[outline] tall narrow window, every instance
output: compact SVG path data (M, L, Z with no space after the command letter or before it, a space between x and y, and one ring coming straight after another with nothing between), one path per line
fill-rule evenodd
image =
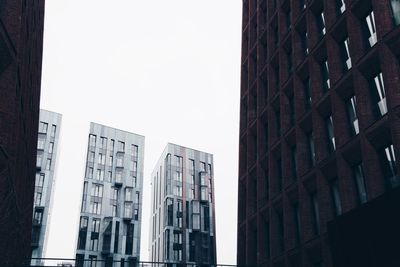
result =
M374 77L370 81L370 91L372 100L374 105L375 105L373 109L376 117L382 116L386 114L387 112L387 106L386 101L385 90L382 73L380 72Z
M46 170L51 170L51 162L52 160L48 158L46 162Z
M321 39L326 33L325 22L324 12L322 9L316 16L316 21L319 35Z
M367 193L364 175L363 170L362 163L353 167L353 176L356 189L357 193L358 201L359 204L363 204L363 203L367 202Z
M320 63L321 79L321 81L323 89L324 93L325 92L330 89L330 82L329 73L328 62L326 58Z
M335 178L331 181L330 182L330 188L332 201L333 205L334 213L335 216L339 216L342 212L341 206L341 202L339 188L339 183L337 178Z
M305 109L308 110L310 109L312 101L311 91L310 78L308 77L303 81L304 97Z
M336 1L336 5L338 13L341 14L345 12L346 8L344 1L345 0L334 0Z
M93 151L89 151L88 154L88 162L94 162L95 154Z
M312 211L313 223L314 233L317 235L321 234L320 233L320 225L319 221L320 221L318 198L317 199L317 195L315 192L310 194L311 204Z
M101 147L104 149L108 148L107 147L107 138L105 137L100 137L101 141L100 139L101 143Z
M54 147L54 142L50 142L49 145L48 153L51 154L53 153Z
M332 115L331 115L325 119L325 122L328 141L328 149L331 153L332 152L335 150L335 139L334 132Z
M118 151L121 152L125 152L125 143L121 141L118 141Z
M42 163L43 155L41 154L37 154L36 161L36 167L41 167Z
M305 31L301 34L301 46L304 58L309 54L308 43L308 35L307 30Z
M397 173L396 160L394 150L394 148L392 144L391 144L380 151L380 158L383 170L383 173L387 182L390 187L395 187L399 185L400 184L400 180Z
M48 123L43 122L39 122L39 132L42 133L47 134L48 127Z
M309 162L311 167L314 167L316 162L315 161L315 153L314 142L313 133L312 131L307 134L308 151L309 157Z
M393 17L395 25L400 25L400 0L390 0L393 14Z
M138 146L136 145L132 145L131 148L131 152L133 157L136 158L138 157Z
M346 36L340 43L340 52L342 60L343 68L344 71L350 70L352 66L349 47L349 38Z
M96 147L96 135L90 134L89 137L89 145L94 147L95 145Z
M347 116L349 121L350 127L350 132L352 136L357 135L359 132L359 127L357 115L356 110L356 106L357 106L356 102L356 98L357 97L353 96L346 101Z
M369 11L371 12L368 12L364 19L364 23L361 25L363 25L365 34L368 39L369 44L371 47L375 45L377 41L376 28L375 24L374 11L372 10Z
M45 138L40 136L39 137L37 143L37 149L40 150L44 150L45 144Z
M56 133L56 125L53 124L52 126L51 133L51 137L55 137Z

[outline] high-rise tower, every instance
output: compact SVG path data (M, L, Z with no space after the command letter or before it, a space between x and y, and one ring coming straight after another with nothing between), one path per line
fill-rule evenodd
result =
M241 96L240 127L238 229L238 264L256 266L332 266L339 257L332 257L331 251L335 251L328 241L328 222L334 224L345 213L357 214L357 210L368 210L374 199L392 191L400 183L398 173L400 138L399 95L400 1L394 0L243 0ZM374 234L380 233L379 226L369 233L364 232L368 244ZM379 257L373 250L364 252L364 257ZM371 208L369 215L363 218L375 218ZM347 266L342 262L335 266ZM360 263L351 266L367 266Z
M95 266L97 261L104 262L105 267L133 266L139 260L140 252L140 244L143 177L144 137L139 135L116 129L91 122L88 143L86 166L85 172L76 256L78 266Z
M32 252L32 258L43 258L46 247L49 229L49 221L51 214L52 201L53 195L52 195L55 178L58 147L59 145L62 115L57 113L41 109L40 111L37 149L36 172L34 198L33 215L32 242L31 240ZM32 260L32 265L40 264L41 260Z
M211 154L169 143L164 150L152 173L152 192L150 245L151 261L167 263L167 266L177 266L181 263L198 266L205 265L209 266L216 264L215 200L214 193L214 180L213 155Z
M39 107L42 61L44 10L44 0L32 1L10 0L0 1L0 204L0 266L13 266L21 264L29 264L31 253L32 212L35 175L35 166L37 135L37 129L39 121Z

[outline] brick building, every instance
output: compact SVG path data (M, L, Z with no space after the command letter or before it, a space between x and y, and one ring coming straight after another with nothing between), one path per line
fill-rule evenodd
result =
M239 171L238 236L237 264L264 266L333 266L327 223L340 219L341 215L360 208L399 185L400 180L397 175L400 140L400 87L399 83L400 31L400 0L244 0L243 5ZM368 215L374 217L373 208Z
M44 9L44 0L27 1L15 0L2 0L0 4L0 149L0 266L13 266L20 263L29 263L31 252L31 242L33 198L36 164L35 166L39 109L41 75Z

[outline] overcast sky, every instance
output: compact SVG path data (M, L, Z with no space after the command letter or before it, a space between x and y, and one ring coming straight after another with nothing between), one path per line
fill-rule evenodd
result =
M46 0L46 6L41 107L62 114L61 139L57 170L49 239L46 257L74 258L87 142L90 121L96 122L146 136L144 170L144 185L141 245L141 260L148 260L148 235L150 220L150 174L167 141L214 154L218 263L236 264L237 187L240 73L241 21L241 0Z

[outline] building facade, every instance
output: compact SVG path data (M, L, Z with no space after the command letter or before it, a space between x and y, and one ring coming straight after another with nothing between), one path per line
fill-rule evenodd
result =
M20 264L29 264L31 253L32 214L35 173L35 166L37 135L37 130L39 119L39 107L41 76L44 14L44 0L34 1L10 0L0 1L0 151L0 246L0 266L12 266Z
M84 182L76 252L77 266L108 267L132 266L135 262L139 261L140 251L140 243L142 203L143 173L144 146L145 138L142 136L91 122L88 144Z
M216 242L215 221L214 180L213 155L174 144L168 143L157 163L152 173L151 215L150 248L151 261L167 263L167 266L179 266L185 264L184 266L208 266L216 264Z
M57 113L41 109L40 111L37 148L36 167L36 172L33 209L33 223L31 244L32 250L32 258L43 258L47 241L49 229L49 221L51 214L51 212L53 193L52 195L55 179L57 156L58 148L59 144L62 115ZM42 262L39 260L32 260L32 265L37 265Z
M238 237L237 260L239 265L266 266L334 266L327 231L327 224L343 214L356 209L399 185L398 171L400 140L400 82L399 62L400 48L400 1L394 0L244 0L243 5L239 169Z

